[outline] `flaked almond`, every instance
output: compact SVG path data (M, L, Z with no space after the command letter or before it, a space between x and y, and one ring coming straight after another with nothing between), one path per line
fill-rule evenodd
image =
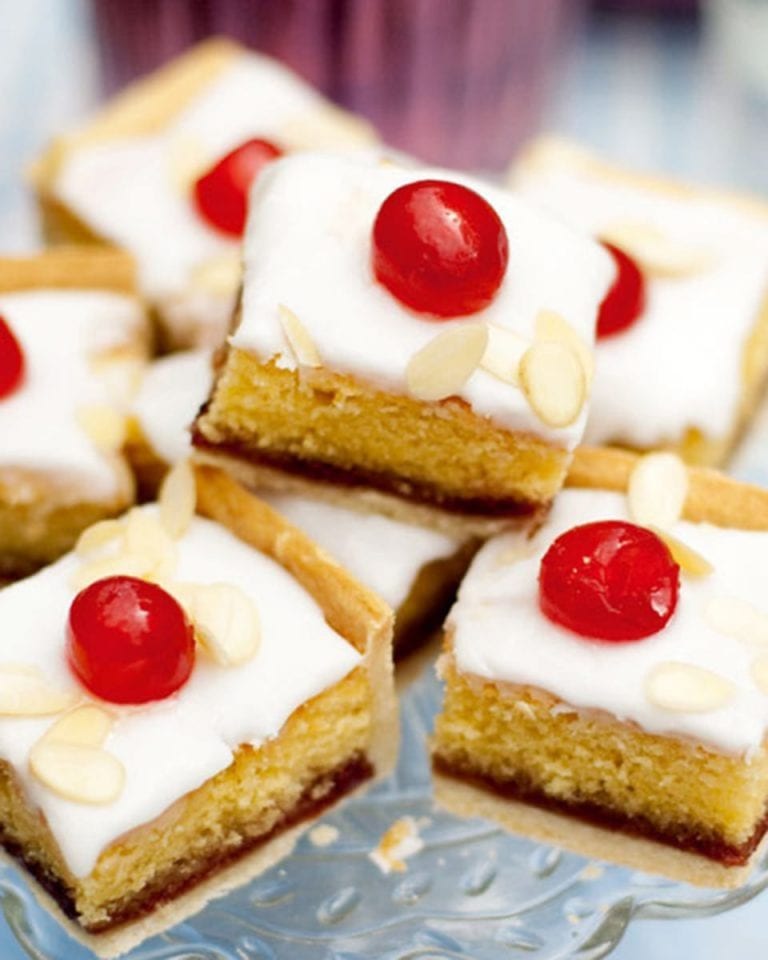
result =
M488 328L488 339L485 351L480 362L480 367L500 380L515 386L519 386L519 366L521 358L530 345L529 341L515 332L489 323Z
M193 624L200 643L214 660L224 666L238 666L252 659L259 649L261 633L258 611L252 601L243 591L231 584L219 583L198 585L181 584L170 587L171 592L180 600Z
M676 278L696 274L710 269L714 266L715 258L712 252L698 245L681 241L673 237L651 224L635 221L617 221L601 231L600 238L605 242L615 245L638 261L646 273L660 277Z
M211 163L203 142L189 133L175 135L169 144L167 157L169 178L180 194L188 194L194 183L206 170Z
M307 150L336 149L343 146L362 146L374 143L376 139L373 129L367 122L334 106L322 107L314 106L302 114L295 114L282 122L278 142L287 150Z
M322 366L319 354L306 328L297 315L282 303L278 308L280 321L287 340L296 361L299 365L314 368Z
M80 536L75 547L75 553L82 558L99 550L124 535L125 531L124 521L117 519L105 519L97 522L84 530Z
M36 667L27 665L6 663L0 665L0 716L44 716L59 713L71 706L74 701L74 695L57 689L47 681L42 672Z
M73 573L70 579L70 584L74 590L79 591L104 578L121 575L145 578L151 574L151 566L146 555L132 554L123 550L107 557L103 557L83 565Z
M708 712L721 708L731 701L735 693L735 688L731 682L712 671L690 664L672 661L668 661L659 664L651 670L646 680L646 695L649 701L656 706L672 712L691 713Z
M425 401L437 401L459 393L480 364L485 354L489 339L488 326L484 324L471 323L453 327L439 334L415 354L408 363L405 373L407 387L410 394L416 398Z
M146 575L156 579L168 576L172 573L177 561L177 549L174 541L161 523L159 517L145 509L135 508L127 514L125 536L124 555L144 557Z
M571 425L578 417L586 400L587 390L586 375L578 356L570 346L562 342L548 341L535 341L522 357L519 370L521 387L532 409L543 422L552 428L561 428Z
M628 506L631 518L636 524L667 530L681 518L688 491L689 483L688 471L684 463L676 454L664 452L654 452L641 457L630 475L628 486Z
M682 572L694 578L702 578L710 575L715 570L709 561L692 548L667 532L658 527L650 526L649 528L666 544L674 561L678 564Z
M126 433L126 418L120 411L107 405L94 404L82 407L77 411L77 419L79 424L99 450L110 452L120 449L125 441Z
M42 739L49 743L53 741L88 747L102 747L108 737L113 722L111 716L100 707L93 704L85 704L74 709L65 714L48 729Z
M592 382L594 371L594 358L592 350L572 326L558 313L552 310L541 310L537 315L535 327L535 336L537 340L561 342L569 346L578 357L583 368L588 386Z
M145 369L145 365L142 360L123 357L116 358L110 354L102 358L97 358L91 361L91 367L98 376L105 389L111 403L121 410L129 407L135 398L140 386Z
M194 473L189 461L185 459L177 463L166 475L160 488L159 501L160 522L167 533L175 539L181 538L186 532L193 518L196 507L196 483Z
M125 781L125 772L123 766L117 758L100 748L48 739L44 737L35 744L30 752L29 761L31 771L38 780L55 793L68 800L80 803L99 805L115 801L121 795Z
M768 647L768 614L762 612L747 601L731 596L720 596L709 599L704 608L704 619L711 628L722 635L731 637L745 643Z
M190 280L193 288L218 297L223 297L234 295L241 281L242 273L242 265L239 253L224 253L201 262L191 271Z
M751 669L752 677L757 687L764 693L768 694L768 657L763 656L757 658L752 662Z

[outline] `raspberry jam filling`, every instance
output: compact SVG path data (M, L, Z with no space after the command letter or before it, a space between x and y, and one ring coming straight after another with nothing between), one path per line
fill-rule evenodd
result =
M71 668L87 689L100 698L114 703L137 704L165 698L181 687L189 677L195 661L195 645L193 629L177 601L158 585L131 576L112 576L93 583L76 596L70 608L67 653Z
M10 327L4 318L0 315L0 401L14 393L21 385L24 378L25 364L24 355L20 344L14 335Z
M634 324L645 310L646 298L646 288L645 279L640 269L634 260L618 247L604 242L603 246L613 259L616 270L615 278L600 306L597 323L597 339L605 338L623 332Z
M650 530L625 521L600 521L571 528L557 538L542 559L539 576L539 604L542 611L550 620L586 638L611 642L634 641L647 637L661 630L669 620L677 605L679 585L679 567L660 538Z
M282 155L282 151L271 142L263 139L250 139L224 156L194 183L194 199L199 212L209 225L226 234L236 237L243 236L246 221L249 189L265 166Z
M399 301L416 312L439 318L455 317L475 313L487 307L497 294L508 265L508 241L505 229L497 213L486 200L474 191L456 183L438 180L422 180L402 186L387 197L380 208L374 222L372 238L372 267L375 278Z

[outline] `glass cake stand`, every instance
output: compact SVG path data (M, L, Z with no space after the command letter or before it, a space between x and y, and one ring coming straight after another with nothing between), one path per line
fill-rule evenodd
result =
M354 799L322 821L338 829L338 839L321 849L305 835L290 858L246 886L211 904L201 913L128 953L130 960L422 960L495 960L509 958L598 960L612 950L633 918L679 918L712 915L746 902L768 885L768 855L757 867L749 883L736 891L705 891L596 862L505 833L485 821L459 819L433 808L425 744L440 697L439 685L429 663L405 665L415 677L402 683L403 748L396 774L364 796ZM0 867L0 955L5 960L86 960L92 953L70 938L36 900L19 872L13 866ZM407 872L383 875L368 856L388 827L404 814L415 818L425 848L409 859Z

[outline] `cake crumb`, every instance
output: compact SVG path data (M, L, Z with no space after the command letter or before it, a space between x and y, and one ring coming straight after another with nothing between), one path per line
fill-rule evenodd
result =
M408 869L405 860L423 849L424 843L419 835L417 822L411 817L406 816L395 821L382 836L377 847L368 854L369 858L385 875L391 872L404 872Z
M309 838L313 846L322 848L329 846L335 842L339 836L339 832L337 828L331 825L325 824L319 824L309 832Z

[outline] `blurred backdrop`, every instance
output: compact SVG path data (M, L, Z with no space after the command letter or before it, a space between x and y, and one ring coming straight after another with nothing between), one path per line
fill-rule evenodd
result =
M392 143L428 159L499 174L528 135L547 129L574 137L622 162L768 193L768 0L376 0L0 0L0 250L15 251L36 246L35 218L22 179L25 165L47 139L65 129L121 84L211 32L229 34L281 57L338 101L370 116ZM761 898L729 914L706 921L637 923L614 955L615 960L676 960L686 954L701 960L756 960L766 955L768 899ZM26 954L2 940L2 960L21 960Z

